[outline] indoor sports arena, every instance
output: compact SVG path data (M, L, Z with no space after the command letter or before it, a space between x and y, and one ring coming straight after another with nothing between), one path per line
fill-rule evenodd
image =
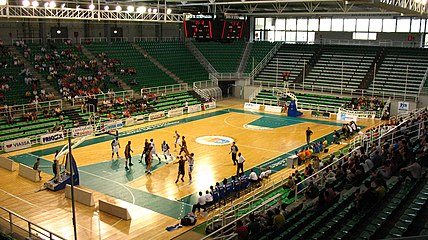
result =
M302 0L148 0L108 1L78 0L72 1L0 0L0 239L99 239L120 240L127 239L182 240L205 239L227 240L338 239L428 239L428 20L427 0L374 0L370 1Z

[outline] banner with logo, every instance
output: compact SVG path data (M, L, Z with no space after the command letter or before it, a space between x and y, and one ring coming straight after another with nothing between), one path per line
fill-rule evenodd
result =
M131 118L126 118L125 125L126 126L132 126L136 124L137 124L137 118L135 117L129 117Z
M265 107L264 111L268 112L272 112L281 113L282 111L282 107L278 106L275 106L265 105Z
M152 121L165 118L166 116L165 117L165 112L163 111L159 112L157 112L149 114L149 121Z
M187 113L189 113L198 112L202 110L202 108L200 104L195 104L197 105L192 105L187 107Z
M135 120L137 123L138 124L145 122L146 115L139 115L135 117Z
M88 126L84 126L73 128L71 129L73 138L74 137L77 137L91 135L93 134L93 129L92 125L86 125Z
M356 115L352 115L345 112L342 112L340 109L337 114L337 116L336 120L346 121L348 122L352 121L357 122L358 117Z
M104 131L108 131L117 129L118 128L122 128L123 126L123 124L121 120L115 120L117 121L113 121L105 123L104 124L104 128L103 126Z
M208 102L210 103L205 103L204 105L204 109L207 110L216 108L216 102Z
M12 140L6 141L3 142L3 148L5 152L9 152L21 149L23 149L31 147L32 145L30 138L26 137L25 138L21 138Z
M255 110L259 110L260 108L260 104L249 103L245 103L244 105L244 109Z
M64 140L64 136L63 132L56 132L54 133L41 135L40 138L40 142L41 144L45 144L59 141Z
M409 102L398 102L398 113L407 113L409 110L410 105Z
M184 114L184 108L176 108L178 109L173 109L168 111L167 116L169 117L173 117L180 116Z

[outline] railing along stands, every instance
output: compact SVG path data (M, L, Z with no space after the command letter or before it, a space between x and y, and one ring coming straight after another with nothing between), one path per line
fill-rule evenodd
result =
M25 218L16 213L5 208L0 206L0 209L6 214L0 214L0 219L5 222L6 222L8 226L4 226L9 235L15 233L19 235L24 237L28 237L28 239L41 239L60 240L64 240L66 239L38 225L33 223ZM7 217L3 216L7 215Z

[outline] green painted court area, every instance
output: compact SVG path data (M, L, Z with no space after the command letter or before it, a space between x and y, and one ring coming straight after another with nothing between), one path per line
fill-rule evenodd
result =
M124 171L124 159L114 160L109 160L85 166L79 167L80 180L80 184L85 187L154 211L178 219L191 211L192 204L196 202L197 197L196 193L190 195L183 198L179 201L175 201L127 186L127 183L139 178L145 176L144 167L137 165L145 165L138 162L139 155L132 157L134 165L129 172ZM258 113L234 109L225 109L214 112L150 126L128 131L121 132L118 136L129 136L190 122L204 119L232 112L258 115L261 117L250 124L255 126L274 128L307 122L312 122L336 126L341 126L342 124L319 120L289 117L263 113ZM53 147L48 149L36 151L11 157L15 161L32 167L37 157L52 154L63 147ZM258 166L259 167L271 166L274 171L279 171L286 167L286 158L302 147L299 147L287 153L285 153ZM101 142L113 140L113 135L103 135L83 142L79 147L89 146ZM40 166L42 171L53 175L52 170L52 162L42 158ZM154 159L153 171L165 165L165 162L158 162ZM326 136L330 143L332 140L332 133ZM319 142L322 138L314 140Z

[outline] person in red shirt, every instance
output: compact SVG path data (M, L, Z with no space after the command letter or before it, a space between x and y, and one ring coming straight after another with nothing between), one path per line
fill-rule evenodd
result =
M240 220L238 220L235 232L236 233L238 234L238 239L240 240L244 240L248 239L249 235L249 231L247 226L244 226L242 221Z

